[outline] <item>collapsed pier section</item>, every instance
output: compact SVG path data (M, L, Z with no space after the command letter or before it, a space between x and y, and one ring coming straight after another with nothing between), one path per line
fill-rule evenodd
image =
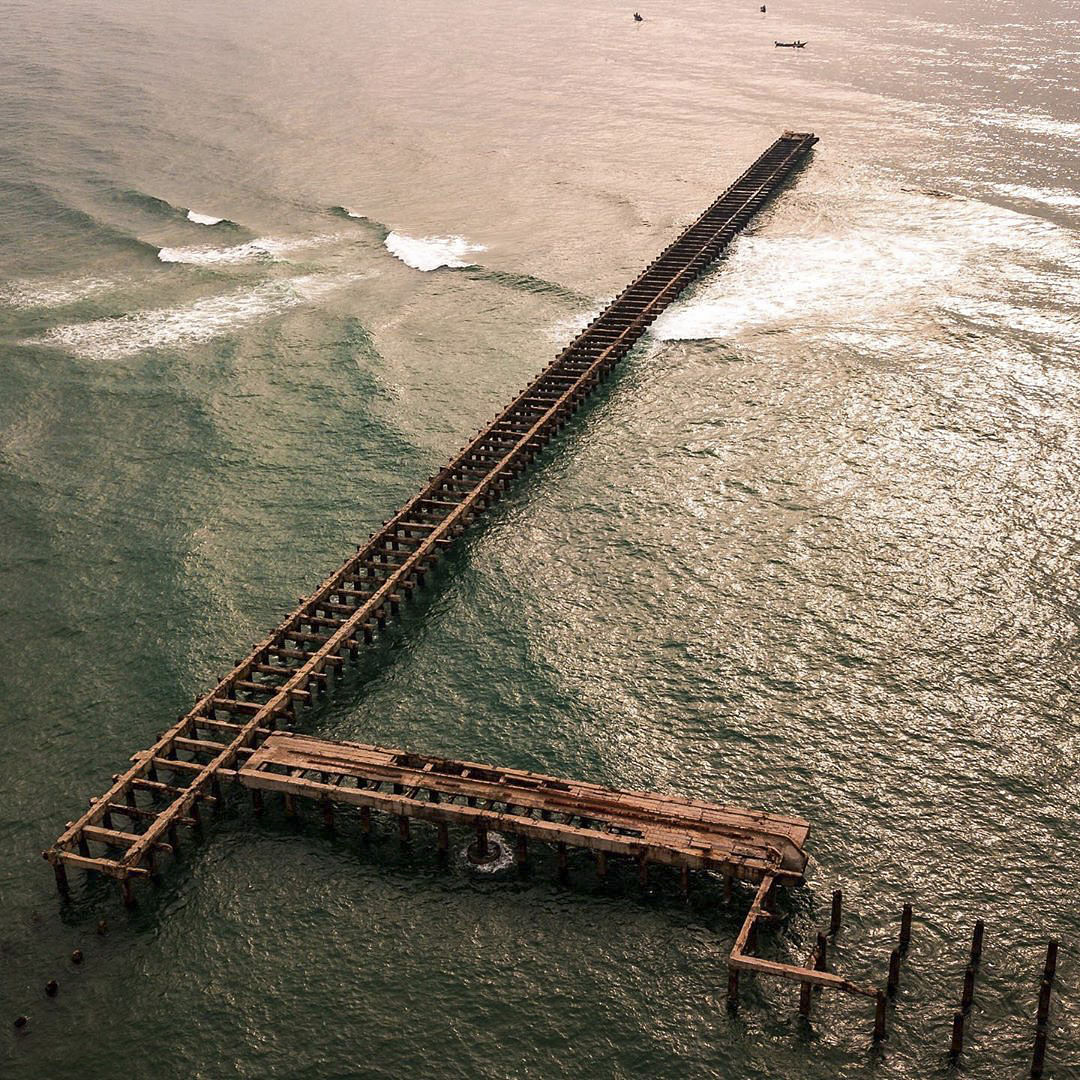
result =
M440 849L446 851L448 825L476 829L479 852L485 852L487 830L504 831L517 837L520 851L529 839L556 845L561 853L568 847L591 850L603 866L609 854L635 858L643 871L651 863L688 870L712 870L728 879L756 883L766 880L792 885L802 882L807 863L805 846L810 824L804 820L675 796L627 791L520 770L434 757L358 743L328 741L286 732L273 733L234 775L241 784L255 792L277 792L284 796L288 807L298 797L318 802L324 809L335 804L358 807L366 829L373 809L395 816L405 837L410 819L437 825Z

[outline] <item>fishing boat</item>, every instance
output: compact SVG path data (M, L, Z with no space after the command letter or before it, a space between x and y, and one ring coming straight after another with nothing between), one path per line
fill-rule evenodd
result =
M807 42L803 41L784 42L778 41L774 41L774 47L795 48L804 48Z

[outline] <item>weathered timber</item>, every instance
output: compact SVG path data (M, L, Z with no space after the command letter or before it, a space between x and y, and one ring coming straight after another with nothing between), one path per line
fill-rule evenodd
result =
M728 1007L735 1008L738 1000L739 972L749 972L800 983L800 1012L805 1016L809 1015L809 991L811 987L829 988L877 1000L880 1008L881 995L878 990L862 987L839 975L823 970L825 962L825 935L819 934L810 967L772 961L751 955L757 924L777 917L769 910L769 897L776 880L771 874L762 877L750 909L745 919L729 956Z
M328 577L149 748L133 756L132 763L43 854L56 868L62 863L97 868L120 879L130 899L129 876L139 876L178 825L198 818L198 804L216 799L219 782L234 775L238 757L292 719L294 707L338 674L345 660L355 658L361 643L371 643L397 612L399 602L424 576L569 420L670 303L707 268L804 160L817 140L812 134L788 132L776 141L694 221L491 422L347 560ZM85 856L90 844L104 844L87 829L104 828L111 804L135 805L138 792L152 794L155 814L121 855L109 846L100 857ZM158 781L157 769L170 768L173 785ZM195 749L180 740L217 744Z
M433 757L358 743L333 742L281 731L269 737L236 774L241 785L254 790L279 792L290 796L384 811L402 820L415 819L475 829L479 856L487 852L489 829L558 845L635 858L640 866L649 862L681 868L719 871L744 881L774 880L791 885L801 882L808 859L804 847L810 829L807 821L680 797L618 790L526 771Z

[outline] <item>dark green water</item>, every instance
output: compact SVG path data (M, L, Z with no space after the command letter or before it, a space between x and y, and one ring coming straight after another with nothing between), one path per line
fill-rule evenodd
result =
M1042 947L1052 934L1063 942L1049 1054L1056 1078L1080 1075L1077 669L1080 381L1077 2L870 2L678 3L632 12L597 0L527 4L139 3L11 0L0 23L0 586L7 646L0 676L0 1077L946 1077L945 1053L972 920L985 917L988 937L963 1069L982 1078L1025 1074ZM806 1028L792 986L750 984L738 1018L725 1014L726 957L750 897L726 907L716 883L697 879L689 904L662 873L644 897L629 870L601 890L582 860L563 889L542 857L529 880L442 868L421 830L404 854L387 824L366 848L347 825L329 839L314 820L293 825L274 807L257 823L240 800L127 913L107 885L80 880L64 907L38 854L116 772L506 401L612 295L785 127L817 131L822 140L808 169L695 292L664 318L602 399L452 559L423 604L307 724L314 732L799 813L812 821L810 877L763 948L801 961L839 884L850 907L835 962L858 982L882 982L901 902L916 904L915 940L883 1052L871 1054L866 1006L824 996ZM811 41L801 54L771 47L796 35Z

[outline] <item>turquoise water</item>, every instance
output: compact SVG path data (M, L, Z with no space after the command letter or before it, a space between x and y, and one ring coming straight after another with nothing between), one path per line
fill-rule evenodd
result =
M900 1077L947 1076L945 1053L973 919L987 919L987 941L963 1067L973 1076L1015 1077L1027 1068L1041 951L1050 935L1063 941L1049 1058L1057 1078L1080 1071L1076 736L1080 198L1076 2L781 4L684 3L643 10L644 24L609 3L312 5L15 1L5 6L0 73L0 586L8 645L0 682L0 1021L30 1017L0 1038L3 1077ZM542 856L528 879L442 867L421 828L405 853L387 822L367 847L345 822L334 837L271 806L258 823L240 799L126 912L108 885L79 880L64 907L38 854L118 770L443 461L785 127L819 134L814 160L709 277L668 314L546 460L451 558L423 602L305 724L313 732L798 813L813 822L808 886L784 899L785 922L761 946L778 958L803 960L838 885L849 907L835 962L857 982L881 983L904 899L916 905L914 942L883 1050L870 1052L870 1011L856 1000L822 997L806 1027L792 986L751 982L737 1018L725 1013L726 958L749 900L697 878L688 904L662 873L643 896L630 869L599 888L587 862L573 860L568 888ZM811 42L798 54L771 45L796 35Z

